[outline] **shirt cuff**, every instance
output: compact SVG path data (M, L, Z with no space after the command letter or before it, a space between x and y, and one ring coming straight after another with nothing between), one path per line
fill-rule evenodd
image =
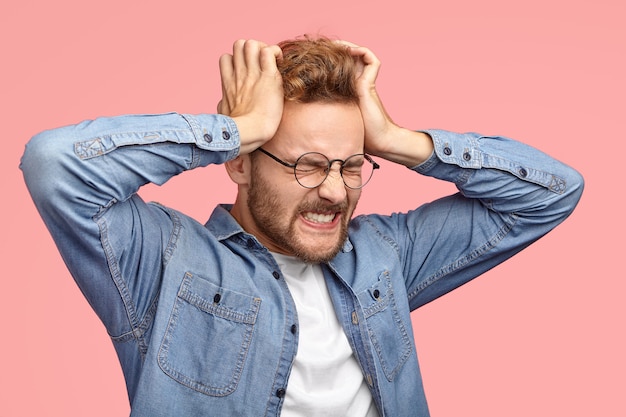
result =
M199 148L212 151L235 151L235 156L238 154L240 145L240 136L236 125L232 118L218 114L204 114L198 115L182 114L181 116L187 121L194 135L196 144Z

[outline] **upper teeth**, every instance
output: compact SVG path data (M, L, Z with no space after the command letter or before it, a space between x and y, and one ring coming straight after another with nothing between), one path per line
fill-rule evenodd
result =
M334 218L335 217L334 213L332 214L323 214L307 212L308 213L304 213L304 217L308 220L319 223L327 223L331 222Z

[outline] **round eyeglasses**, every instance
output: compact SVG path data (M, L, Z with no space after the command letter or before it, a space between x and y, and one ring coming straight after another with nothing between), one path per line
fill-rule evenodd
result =
M257 149L285 167L293 168L295 179L300 185L306 188L315 188L321 185L329 175L332 165L336 162L340 162L340 174L346 187L353 189L359 189L365 186L370 180L375 170L380 168L379 164L374 161L368 154L358 154L352 155L344 160L338 159L329 160L325 155L317 152L309 152L302 155L298 158L294 164L287 163L262 148Z

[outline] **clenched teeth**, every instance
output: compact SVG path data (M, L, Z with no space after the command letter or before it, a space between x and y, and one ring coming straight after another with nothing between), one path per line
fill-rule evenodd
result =
M317 223L328 223L332 222L335 217L335 213L325 214L316 213L310 212L305 212L304 214L303 212L303 217L308 220Z

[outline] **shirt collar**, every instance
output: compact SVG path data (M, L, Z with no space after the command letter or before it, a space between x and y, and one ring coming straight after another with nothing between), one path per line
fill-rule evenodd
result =
M230 213L233 204L221 204L216 207L210 217L205 226L218 240L222 241L240 233L244 233L244 230Z

